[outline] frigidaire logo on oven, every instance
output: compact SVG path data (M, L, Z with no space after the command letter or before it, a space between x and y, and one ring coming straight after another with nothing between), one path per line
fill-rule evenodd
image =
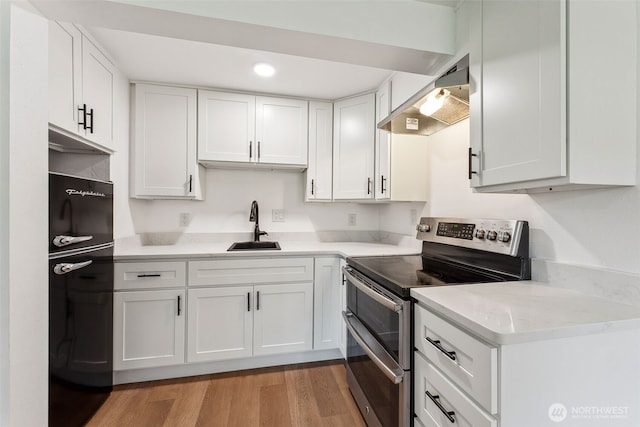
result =
M93 191L89 191L72 189L68 189L67 188L66 193L70 196L78 195L83 197L86 196L101 197L105 197L107 196L103 193Z

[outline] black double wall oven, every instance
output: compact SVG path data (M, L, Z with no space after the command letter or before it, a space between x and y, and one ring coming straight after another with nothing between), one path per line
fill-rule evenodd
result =
M422 251L420 255L397 256L349 257L343 271L347 289L347 306L343 314L347 330L347 383L368 427L405 427L413 425L413 390L412 379L413 357L413 307L410 294L411 288L524 280L530 279L529 236L528 223L524 221L424 217L417 226L417 238L422 240Z
M81 178L61 174L49 173L49 426L83 426L107 398L112 390L113 344L113 188L112 183Z

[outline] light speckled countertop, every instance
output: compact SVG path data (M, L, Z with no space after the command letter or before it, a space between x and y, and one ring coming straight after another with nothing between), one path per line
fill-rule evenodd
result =
M592 334L608 331L628 329L638 329L640 342L640 308L585 294L577 291L550 286L541 282L529 281L521 281L412 289L411 295L428 308L490 342L497 344L514 344L533 341Z
M415 245L399 245L365 242L348 242L280 241L281 250L238 251L227 252L228 247L234 242L186 243L167 245L120 244L116 243L114 257L116 261L147 259L167 259L221 257L249 257L308 256L336 255L341 256L406 255L420 253L420 247Z

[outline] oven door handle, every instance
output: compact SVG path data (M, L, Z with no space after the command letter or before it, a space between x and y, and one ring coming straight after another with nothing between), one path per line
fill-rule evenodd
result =
M366 284L360 280L350 272L350 270L345 267L342 267L343 274L347 277L350 282L359 289L377 302L399 314L403 309L402 304L397 303L394 301L377 292Z
M343 311L342 315L349 331L360 346L371 359L374 363L385 375L390 380L395 384L400 384L404 379L404 371L382 347L355 316L351 313L347 313ZM377 346L377 351L371 348ZM382 359L387 359L386 363Z

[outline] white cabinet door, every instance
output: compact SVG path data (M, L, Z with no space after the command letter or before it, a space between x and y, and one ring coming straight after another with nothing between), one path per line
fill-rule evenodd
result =
M342 323L341 310L341 296L342 286L341 281L340 260L337 258L316 258L315 263L314 296L314 349L339 348L340 328Z
M257 160L257 143L255 139L255 96L213 91L199 90L198 95L198 158L202 161L249 162Z
M390 140L391 136L388 131L381 130L376 127L375 158L375 198L379 200L390 199ZM376 103L376 124L388 116L390 112L391 100L391 81L386 81L378 90L375 95Z
M116 68L89 39L83 36L82 41L82 102L90 112L86 119L87 123L86 138L105 147L113 147L114 131L113 119L114 115L114 90Z
M151 198L194 198L199 184L198 180L196 154L196 90L156 85L136 84L134 89L133 130L133 155L132 160L133 176L132 197Z
M334 111L333 196L335 200L345 200L372 199L374 195L375 122L375 94L368 94L334 103Z
M333 124L333 104L329 103L310 101L309 108L308 165L306 175L306 191L305 195L307 201L330 201L332 197L332 174Z
M293 283L291 284L280 284L255 286L254 337L254 355L263 355L311 350L313 339L313 283Z
M292 165L307 165L308 102L299 100L265 97L257 96L256 101L256 119L257 161L261 163Z
M73 25L54 21L49 21L49 92L48 96L49 104L49 122L54 125L73 133L79 133L78 122L78 108L82 96L81 92L82 56L82 36L79 30Z
M480 86L481 95L471 99L481 101L482 127L473 126L471 146L473 153L472 169L478 173L473 175L472 183L474 187L566 176L566 1L524 1L523 2L487 1L482 3L481 47L482 60L481 77L475 75L473 80ZM471 58L472 72L478 72L477 61Z
M187 359L188 363L246 357L252 356L253 309L252 300L253 287L249 286L210 288L189 289L188 296L188 320Z
M159 291L119 292L114 293L114 370L122 370L173 365L184 363L185 313L185 290L164 290Z

